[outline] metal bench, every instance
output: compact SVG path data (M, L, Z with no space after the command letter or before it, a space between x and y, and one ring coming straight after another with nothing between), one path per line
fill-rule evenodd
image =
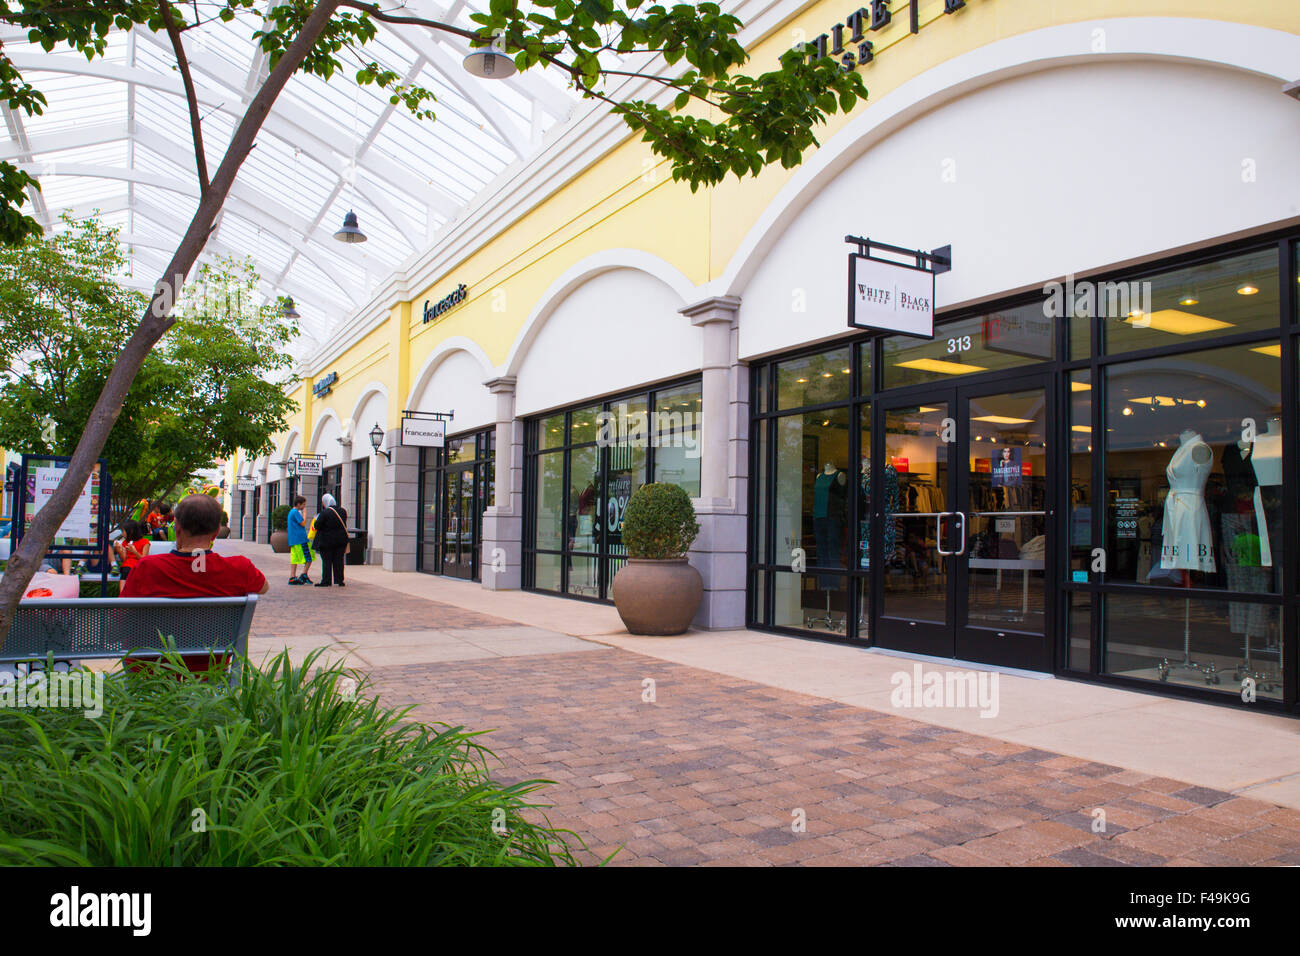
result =
M0 664L44 663L52 654L56 661L123 657L156 658L166 648L183 655L246 656L248 638L257 597L251 596L183 599L143 598L30 599L20 602L0 653Z

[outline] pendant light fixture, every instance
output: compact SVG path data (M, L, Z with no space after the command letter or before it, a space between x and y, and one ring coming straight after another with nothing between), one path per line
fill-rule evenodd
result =
M464 59L463 64L468 73L484 79L504 79L514 75L517 71L513 59L505 53L504 38L498 33L488 47L471 51Z
M302 317L297 311L292 297L286 297L284 301L282 314L284 318L293 319L298 319Z
M353 157L342 176L349 185L354 207L356 195L356 180L358 169L358 158L357 145L358 141L357 124L359 86L354 83L354 107L352 136L353 150ZM352 208L345 215L342 228L332 235L335 239L348 244L367 242L367 236L360 230L358 218Z
M345 216L342 228L332 235L335 239L349 244L359 243L367 241L366 235L360 229L357 215L350 209Z

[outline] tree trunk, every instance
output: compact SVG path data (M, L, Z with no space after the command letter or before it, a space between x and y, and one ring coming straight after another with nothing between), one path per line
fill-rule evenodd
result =
M27 528L0 581L0 648L2 652L17 604L44 557L55 534L79 497L120 412L128 391L151 349L173 324L170 314L183 282L203 248L239 170L276 99L322 33L339 4L339 0L320 0L248 107L227 148L220 165L172 259L138 327L123 348L93 408L61 482Z

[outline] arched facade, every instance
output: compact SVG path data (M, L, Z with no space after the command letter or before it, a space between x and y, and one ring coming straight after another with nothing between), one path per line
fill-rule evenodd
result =
M954 11L927 4L913 36L901 11L876 37L877 61L863 67L871 99L818 133L822 144L800 167L692 194L632 140L587 155L543 205L515 212L503 205L498 233L452 233L393 286L420 292L321 352L312 374L340 373L335 395L311 400L278 445L282 459L300 434L319 452L346 428L354 464L367 458L371 548L391 570L432 569L419 549L465 526L445 511L470 470L473 573L486 585L603 599L621 561L617 513L641 482L670 480L690 489L702 530L690 557L706 582L698 626L771 628L887 648L1212 696L1224 691L1164 659L1198 655L1230 670L1224 647L1193 629L1174 635L1150 609L1174 598L1159 572L1165 471L1182 433L1199 427L1220 480L1229 439L1225 417L1296 429L1296 242L1300 240L1299 103L1281 91L1300 59L1300 11L1250 11L1233 23L1213 0L1188 0L1174 17L1158 2L1135 2L1125 17L1101 0L1082 0L1048 14L1033 0L989 0ZM951 269L933 277L934 338L910 340L848 326L850 234L925 252L951 246ZM1265 651L1295 642L1299 590L1227 560L1226 534L1261 536L1282 508L1263 493L1251 531L1211 520L1216 566L1174 567L1205 593L1196 613ZM752 51L757 61L774 60L789 44L789 27L814 37L843 18L834 4L788 2ZM639 450L599 427L637 411L680 415L668 443ZM459 445L434 452L401 443L401 412L455 412L445 431ZM1074 292L1090 283L1123 314L1052 312L1053 284ZM419 304L465 283L465 302L425 324ZM1102 573L1080 563L1096 547L1118 562ZM1136 430L1161 416L1188 425L1166 434ZM368 433L384 427L383 455L370 455ZM1145 621L1143 635L1124 632L1124 617ZM1159 659L1146 633L1170 642Z

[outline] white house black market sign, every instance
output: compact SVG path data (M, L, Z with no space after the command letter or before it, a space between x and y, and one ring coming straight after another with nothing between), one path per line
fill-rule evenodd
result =
M866 31L877 31L884 28L892 21L891 0L873 0L868 6L860 8L847 17L844 22L835 24L829 31L797 47L799 51L811 57L822 58L829 56L838 58L846 72L874 60L874 42L866 39ZM920 32L919 0L909 0L910 33L916 34ZM951 14L965 7L967 0L944 0L944 14ZM856 52L848 49L856 45Z
M319 398L327 395L332 392L332 385L337 382L338 378L337 372L331 372L313 384L312 389L313 395Z
M454 291L437 302L432 304L426 299L423 311L423 323L428 323L439 317L457 305L464 301L467 296L467 287L460 283Z

